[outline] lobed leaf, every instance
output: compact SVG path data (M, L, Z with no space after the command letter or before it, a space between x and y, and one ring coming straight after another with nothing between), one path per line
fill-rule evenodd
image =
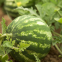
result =
M55 20L61 23L62 23L62 18L54 18Z
M5 20L6 19L2 18L2 23L1 21L2 27L2 34L5 34L6 32L7 26L6 28Z

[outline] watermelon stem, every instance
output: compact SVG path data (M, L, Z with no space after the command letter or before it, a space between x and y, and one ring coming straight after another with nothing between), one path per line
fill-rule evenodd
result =
M56 43L55 46L57 50L58 50L61 55L62 55L62 51L60 49L57 45ZM58 34L60 33L54 32L53 33L55 34L62 38L62 35Z
M3 34L0 38L5 38L3 37L8 36L12 37L12 33L8 34L9 33L4 33L6 34Z
M61 37L62 39L62 35L58 34L60 33L54 32L53 33Z
M62 52L57 45L56 43L55 46L61 55L62 55Z

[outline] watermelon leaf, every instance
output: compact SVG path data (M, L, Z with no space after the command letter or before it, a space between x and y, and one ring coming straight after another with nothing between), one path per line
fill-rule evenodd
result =
M2 55L4 56L0 55L0 61L3 62L14 62L12 60L8 61L9 58L7 54Z
M53 18L60 23L62 23L62 18Z
M9 62L13 62L11 59L10 61L6 61Z
M16 47L11 48L13 49L17 52L20 50L18 49L20 48Z
M8 60L8 55L6 54L2 56L2 62L6 62L4 61Z
M0 46L0 55L4 55L5 54L4 49L4 48Z
M0 55L0 62L2 58L2 55Z
M52 17L54 14L55 9L55 5L54 4L49 2L47 3L42 4L42 2L39 3L35 5L40 15L41 18L42 16L42 18L46 16L46 15L50 17Z
M2 27L2 34L5 34L6 32L7 26L6 28L5 20L6 19L2 18L2 23L1 21Z
M38 17L40 16L37 14L35 9L32 8L34 7L29 8L25 8L21 6L22 7L15 8L17 9L14 9L18 11L20 15L23 14L27 14L34 15ZM22 13L21 11L22 9ZM25 12L27 13L24 13Z
M2 41L2 37L1 39L2 34L0 32L0 47L1 45Z
M6 48L2 46L0 48L0 55L2 55L2 56L9 53L11 51L10 48Z
M14 46L10 43L12 42L6 41L3 42L3 47L7 47L12 48Z
M12 43L13 47L15 44L15 40L13 40Z
M25 44L27 43L20 42L18 46L20 48L19 51L23 51L31 45L29 44Z

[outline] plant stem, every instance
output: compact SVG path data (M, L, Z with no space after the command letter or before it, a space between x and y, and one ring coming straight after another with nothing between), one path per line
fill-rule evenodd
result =
M62 39L62 35L58 34L60 33L54 32L53 33L61 37Z
M0 40L0 47L2 42L2 37Z
M55 45L55 46L61 55L62 55L62 52L56 44Z
M55 46L61 55L62 55L62 52L57 45L56 43ZM55 32L52 32L55 34L61 37L62 37L62 35L59 34Z
M62 16L59 11L57 11L60 16L61 18Z
M0 38L2 38L6 36L11 36L12 38L12 33L9 34L7 33L5 34L3 34Z

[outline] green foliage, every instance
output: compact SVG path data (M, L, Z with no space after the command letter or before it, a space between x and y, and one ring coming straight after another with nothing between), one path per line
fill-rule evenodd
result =
M61 11L61 6L60 6L61 4L60 4L60 1L62 3L62 1L61 0L49 0L47 1L47 0L42 0L42 1L40 0L40 3L39 0L35 0L38 1L38 3L34 4L36 6L37 9L33 9L33 6L31 8L28 8L26 7L26 8L20 7L17 9L19 13L21 15L21 14L24 15L24 14L31 14L31 15L34 15L39 17L45 20L45 21L50 27L52 27L53 22L57 30L61 25L60 23L57 23L57 20L56 19L60 19L61 20L61 17L62 17L62 11ZM21 9L23 12L21 12ZM24 13L26 11L26 13ZM24 14L21 13L24 13ZM51 31L52 31L52 28ZM55 20L56 20L56 21ZM55 29L55 28L54 28Z
M62 21L62 0L20 0L22 1L18 0L15 0L16 4L17 4L18 8L14 9L17 10L20 15L33 15L37 17L41 18L47 23L51 30L52 34L54 34L53 38L53 42L52 43L57 49L60 53L61 54L60 56L61 58L62 56L61 57L62 53L62 47L60 46L61 47L60 50L56 44L58 43L61 44L62 42L62 29L61 30L62 27L62 23L61 25ZM0 46L2 44L2 45L0 48L0 53L1 55L5 54L6 51L7 55L11 50L12 49L13 49L17 52L22 52L23 51L31 45L29 44L28 44L21 42L18 44L16 45L18 46L15 46L15 42L14 39L13 41L11 37L7 35L3 35L4 34L6 33L6 27L4 18L1 19L3 19L2 24L2 34L0 34ZM59 34L53 31L56 29L59 29L60 27L61 31L61 33ZM41 62L40 61L36 55L34 55L36 59L37 62ZM3 42L3 45L2 42L4 37L6 36L7 39ZM0 56L0 60L2 57L3 56ZM34 10L34 5L36 7ZM0 2L0 3L4 1L3 0ZM29 7L31 8L28 8Z
M62 23L61 25L62 21L62 0L39 0L41 1L38 0L38 4L37 2L35 5L36 9L33 9L33 7L29 8L18 7L17 9L20 14L21 14L20 10L26 11L27 13L27 14L36 16L42 18L49 26L51 30L52 34L54 34L53 38L53 40L52 44L55 45L58 43L62 44L60 43L62 43L61 39L62 41L62 35L61 37L62 33ZM57 32L54 33L55 29L56 30L60 28L61 29L60 34L56 33ZM59 49L57 50L61 53L59 50ZM23 15L24 15L24 14L23 13ZM58 35L58 36L57 37L57 35ZM61 49L61 48L60 47L60 49ZM37 1L37 0L36 0L36 1Z
M4 3L5 0L0 0L0 7L2 3Z
M15 53L18 52L19 52L19 51L23 53L21 54L25 55L23 56L28 58L27 59L35 61L35 59L33 55L31 55L32 52L36 52L36 53L38 56L38 58L42 58L46 56L46 55L50 49L52 40L52 36L50 30L50 29L46 23L40 18L30 15L25 15L17 17L14 21L13 19L12 23L8 26L7 31L7 33L11 33L11 31L13 35L13 39L15 39L17 44L17 47L13 47L15 51L13 51L11 56L17 60L18 60L21 59L21 57L24 58L20 55L18 54ZM34 9L30 10L28 10L32 12L33 10ZM18 57L15 57L17 56L20 58L18 59L16 58ZM23 62L23 59L22 59L22 62ZM45 42L42 42L43 41ZM23 43L20 43L21 42ZM21 60L19 61L20 62Z
M12 60L8 61L9 58L7 54L3 55L4 56L0 55L0 61L3 62L14 62Z
M31 45L29 44L25 44L27 43L20 42L18 46L18 47L22 49L19 49L19 51L23 51Z
M49 3L45 3L41 5L41 3L39 3L36 5L38 12L39 10L40 17L45 18L43 17L49 16L50 20L51 18L54 14L55 6L53 3L47 2Z
M62 18L55 18L55 20L61 23L62 23Z
M22 52L23 51L31 45L29 44L28 44L20 42L17 46L16 48L15 43L16 45L15 40L12 40L12 34L10 33L11 34L7 33L6 32L6 27L7 29L4 18L2 18L2 27L3 31L2 29L3 33L2 31L3 34L0 33L0 61L3 62L12 62L12 60L8 61L9 58L8 55L12 50L12 49L16 51L17 52ZM6 38L6 39L5 40L5 38Z
M24 14L29 15L28 14L37 16L38 17L40 16L36 13L36 9L31 8L33 7L29 8L25 8L21 6L21 7L16 8L15 10L17 10L21 16L21 14L24 15ZM24 13L24 12L25 12L26 13Z
M12 40L12 38L10 38L12 36L12 34L10 35L8 34L5 35L5 36L2 35L1 37L3 37L4 38L6 36L6 40L3 41L3 43L1 43L1 47L0 47L0 54L3 54L4 55L5 53L7 54L8 53L11 51L10 48L16 50L17 49L21 51L24 51L24 49L28 48L29 47L29 44L21 43L18 45L18 47L13 46L15 45L15 40ZM10 36L8 37L8 36ZM7 51L7 53L6 52ZM8 51L10 51L8 52ZM4 24L5 25L5 24ZM21 48L21 49L20 49ZM4 54L3 54L4 53Z
M6 32L7 26L6 28L5 20L6 19L2 18L2 23L1 21L2 27L2 34L5 34Z

